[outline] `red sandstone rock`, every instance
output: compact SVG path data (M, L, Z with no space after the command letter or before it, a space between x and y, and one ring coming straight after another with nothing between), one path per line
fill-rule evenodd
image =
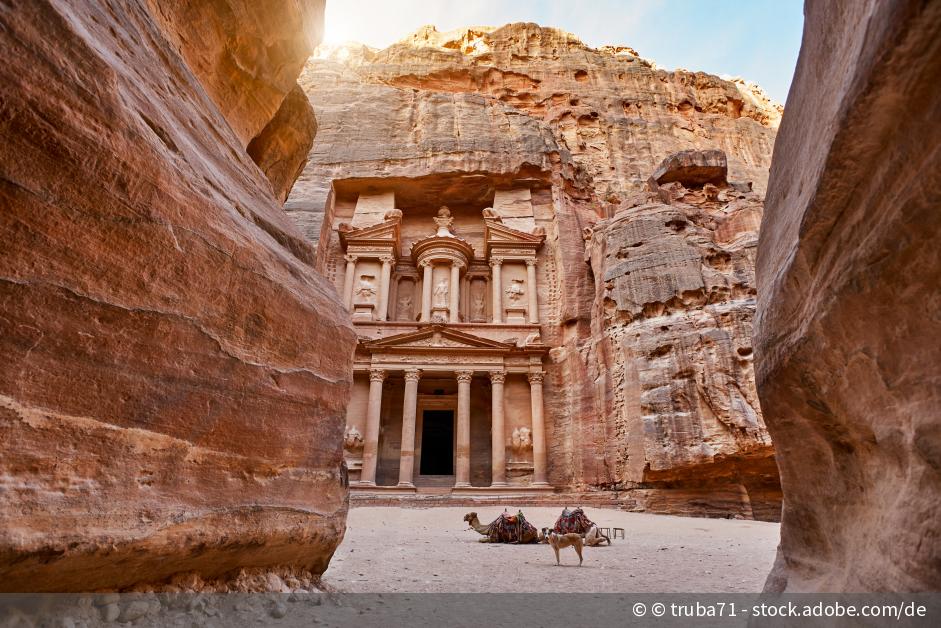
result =
M619 488L631 501L656 511L703 515L738 514L776 520L781 496L769 439L760 416L751 368L750 339L754 300L753 260L762 204L747 184L726 184L725 174L763 189L780 108L762 97L760 90L700 73L660 71L627 49L591 49L567 33L530 24L513 24L495 29L464 29L442 34L429 27L380 52L361 46L324 49L306 65L300 81L317 113L320 128L307 165L285 207L318 248L318 265L335 282L344 266L334 205L357 189L395 187L397 205L407 211L414 204L478 207L498 187L531 186L535 223L548 234L537 265L544 324L541 337L551 347L545 384L550 482L569 490ZM673 159L692 168L660 188L666 200L648 195L647 180L662 161L680 150L712 149ZM598 226L588 266L583 231L610 215L614 217ZM627 254L641 256L632 278L628 274Z
M350 379L353 333L334 290L312 269L313 251L281 209L267 180L244 149L276 115L312 42L304 31L321 20L322 2L251 3L46 2L38 0L0 11L0 110L0 243L0 553L0 587L4 590L81 590L124 587L189 571L211 579L239 569L286 565L321 573L343 534L347 494L341 463L342 424ZM273 149L300 164L304 142L274 142ZM280 192L289 187L289 168L276 176Z
M941 273L939 199L941 176L939 112L941 108L941 4L912 1L815 1L808 2L801 53L774 156L757 263L759 295L755 337L757 384L767 423L774 439L785 497L778 559L765 587L774 591L937 591L941 586L941 392L938 369L941 362Z

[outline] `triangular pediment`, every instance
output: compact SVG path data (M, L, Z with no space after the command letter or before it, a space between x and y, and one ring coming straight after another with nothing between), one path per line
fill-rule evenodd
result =
M500 222L490 219L485 219L485 236L488 244L521 244L538 245L542 243L545 237L543 234L536 235L513 229Z
M364 343L367 348L374 350L421 349L426 350L476 350L509 351L513 349L515 345L485 338L461 331L451 329L442 325L431 325L422 329Z

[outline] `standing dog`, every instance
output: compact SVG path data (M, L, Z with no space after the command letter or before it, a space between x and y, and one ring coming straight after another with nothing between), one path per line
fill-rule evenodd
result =
M557 565L561 565L559 551L567 547L573 547L579 558L579 567L583 562L582 550L583 546L583 540L580 534L574 533L560 534L552 531L548 531L548 528L544 528L544 537L553 549L556 557Z

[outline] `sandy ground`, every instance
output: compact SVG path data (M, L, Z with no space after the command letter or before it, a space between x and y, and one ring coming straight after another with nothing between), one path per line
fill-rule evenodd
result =
M346 535L323 577L325 584L344 592L759 592L773 563L779 536L779 524L749 521L705 519L631 513L599 508L586 508L586 513L595 523L626 528L626 540L613 540L611 545L584 549L585 564L580 569L574 549L562 550L562 567L556 567L552 549L543 543L526 546L479 543L480 535L468 529L462 519L469 507L446 507L423 509L385 507L357 507L350 510ZM523 511L536 527L552 525L562 508L529 507ZM503 508L477 508L481 522L490 522Z

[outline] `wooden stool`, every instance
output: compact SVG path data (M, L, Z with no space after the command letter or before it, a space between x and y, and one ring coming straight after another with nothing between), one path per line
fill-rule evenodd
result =
M614 535L610 538L617 538L618 532L620 532L621 539L625 539L625 528L615 527L613 528L612 528Z

